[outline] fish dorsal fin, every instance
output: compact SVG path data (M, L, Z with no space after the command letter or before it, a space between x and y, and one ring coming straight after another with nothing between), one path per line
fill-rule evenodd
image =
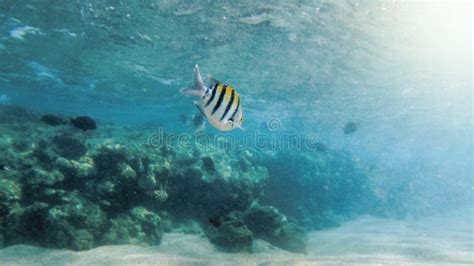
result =
M194 70L194 87L192 87L196 90L201 90L201 91L206 89L206 87L202 79L201 74L199 68L199 67L196 63Z
M207 89L202 79L201 74L199 68L200 67L196 64L194 69L193 86L194 87L187 88L180 90L180 93L187 96L193 96L200 97L204 94Z

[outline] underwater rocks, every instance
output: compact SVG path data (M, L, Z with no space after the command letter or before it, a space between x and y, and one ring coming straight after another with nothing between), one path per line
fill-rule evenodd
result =
M22 192L21 188L17 183L10 180L4 179L0 179L0 223L1 225L1 220L5 219L5 218L14 208L19 206L19 202L22 197Z
M308 236L304 228L294 223L288 221L287 217L279 212L275 207L255 205L244 212L233 212L228 215L209 219L210 224L206 234L212 244L224 251L233 252L252 251L253 238L257 238L265 240L273 245L288 251L305 254L308 240Z
M6 245L21 244L33 244L47 247L62 248L66 248L74 250L84 250L89 249L95 246L95 242L102 233L104 225L106 221L106 217L99 207L81 196L77 193L64 193L61 199L62 203L55 205L40 202L36 202L26 207L18 207L13 209L7 216L4 222L5 228L4 234Z
M178 216L191 217L207 223L208 217L213 217L226 215L234 211L244 211L249 207L252 201L260 196L262 192L262 185L268 177L267 170L252 163L247 158L243 157L247 164L242 164L239 159L242 155L238 154L227 153L221 149L207 147L206 152L200 146L195 146L192 157L187 150L186 152L176 148L174 158L176 158L178 168L173 168L175 174L169 180L167 185L168 199L163 206L172 214ZM191 158L198 158L198 160L191 160ZM213 154L211 156L203 154Z
M202 162L205 170L206 169L208 171L216 171L216 170L215 166L214 161L211 157L207 156L202 158Z
M0 124L9 124L7 125L22 123L37 121L38 117L35 113L27 109L23 108L19 106L9 105L5 105L0 107Z
M170 176L171 172L171 166L169 161L165 159L159 159L153 163L148 165L145 173L142 173L139 178L138 181L140 188L150 197L160 202L164 202L168 199L168 194L166 190L167 181Z
M96 155L94 157L98 171L98 175L105 175L113 173L117 170L117 165L121 162L128 160L128 156L129 156L128 152L123 145L117 144L112 144L108 145L104 145L99 148Z
M119 215L117 218L110 220L107 233L103 237L102 242L108 244L142 244L159 245L161 241L164 231L163 223L159 215L142 207L137 207L132 209L129 213Z
M168 195L166 189L166 185L170 170L169 162L162 158L156 158L152 160L151 158L139 150L128 149L124 146L119 144L107 144L100 146L93 158L96 172L90 180L86 182L87 192L93 197L97 199L103 207L115 213L122 212L145 201L160 204L168 199Z
M41 168L31 168L24 171L24 175L22 179L22 183L27 186L33 186L37 187L42 186L52 186L61 182L64 180L64 176L61 172L56 170L48 171L45 170Z
M282 214L275 208L271 206L263 206L255 205L244 213L243 218L249 229L254 233L256 237L263 239L276 246L289 251L299 253L306 253L307 239L308 238L307 233L304 228L291 222L289 222L286 216Z
M218 177L212 180L207 180L203 171L196 167L193 167L169 180L168 187L168 199L165 203L165 208L171 213L179 216L183 215L200 219L205 221L210 217L227 214L232 211L239 210L245 210L251 203L253 199L259 195L260 191L257 184L255 186L234 181L227 181Z
M240 219L236 220L231 220L222 222L219 226L211 226L207 233L207 236L211 243L212 243L222 250L229 252L239 252L246 251L250 252L252 250L253 238L253 233L247 227L244 221Z
M0 185L0 234L5 245L25 243L57 248L67 248L75 250L86 250L102 244L137 243L159 244L163 233L163 222L156 212L168 213L171 218L188 216L189 219L179 219L179 229L168 229L186 232L203 232L195 221L207 216L206 212L194 217L185 211L201 204L196 210L201 211L211 206L209 213L226 213L236 209L245 209L256 193L256 187L265 176L258 176L265 171L250 165L245 169L229 164L232 159L221 150L218 156L223 158L217 160L196 146L190 150L182 150L174 144L160 149L145 150L136 139L137 133L132 131L134 137L111 138L124 132L121 128L106 127L95 135L88 135L63 127L50 127L38 120L32 119L16 119L23 122L16 127L0 126L8 137L7 141L0 143L2 147L0 157L7 170L3 170ZM22 139L22 133L29 135L26 142L14 146L15 140ZM194 183L205 186L200 190L194 190ZM165 205L172 197L171 204ZM141 132L139 136L148 137ZM241 182L248 185L240 186ZM21 127L21 132L16 130Z
M26 207L19 206L11 210L2 222L5 231L3 232L5 245L24 244L39 244L43 241L44 215L48 208L48 204L39 202L37 202Z
M33 150L31 155L34 157L43 168L50 169L55 168L55 165L54 165L58 158L64 158L70 160L78 160L85 155L88 150L87 146L84 139L80 136L74 135L69 133L61 132L59 134L55 134L47 138L40 139L37 143L33 145Z
M104 213L99 206L84 198L77 193L70 193L63 204L57 205L49 209L46 214L44 220L44 234L47 247L64 248L68 248L74 250L86 250L95 246L95 242L101 237L104 228L106 217Z
M94 175L96 170L93 159L89 157L84 157L79 160L69 160L63 157L57 159L54 163L55 167L62 173L69 182L80 182L85 180L89 177Z
M59 155L68 159L78 159L87 152L87 147L84 142L73 136L70 134L65 133L59 134L53 137L51 142L53 145L53 150Z
M274 231L281 227L285 223L287 218L283 215L275 208L271 206L258 206L254 206L245 212L244 219L248 225L251 230L258 236L265 236L272 235Z

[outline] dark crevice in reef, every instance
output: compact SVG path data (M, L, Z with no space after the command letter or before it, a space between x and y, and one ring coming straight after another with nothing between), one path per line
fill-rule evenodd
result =
M37 115L17 107L2 106L0 110L0 125L2 136L0 143L0 163L4 166L0 173L0 245L31 244L49 247L82 250L109 244L143 244L158 245L165 232L199 233L208 237L211 243L227 252L251 251L254 238L263 239L276 246L294 252L305 253L307 238L306 229L321 228L336 225L347 212L364 213L360 206L370 201L377 201L367 177L347 155L329 151L300 154L289 152L270 154L250 149L238 150L225 150L210 146L205 149L198 145L182 146L172 143L166 146L154 148L146 141L156 132L156 128L141 128L133 129L99 123L98 129L85 132L66 125L50 126L41 122Z

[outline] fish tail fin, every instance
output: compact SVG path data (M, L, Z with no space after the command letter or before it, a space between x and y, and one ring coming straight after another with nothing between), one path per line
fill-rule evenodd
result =
M201 74L199 68L199 67L196 63L194 70L194 78L193 83L194 81L193 87L189 88L181 89L180 93L187 96L202 96L205 91L206 91L206 87L202 79Z

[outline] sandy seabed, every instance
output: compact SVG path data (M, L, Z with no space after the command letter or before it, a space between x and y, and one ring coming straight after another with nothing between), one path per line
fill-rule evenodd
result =
M13 246L0 250L0 265L349 265L450 265L457 264L474 265L473 232L472 212L420 219L404 220L402 221L364 217L349 222L338 228L309 233L308 255L293 254L274 247L264 241L255 241L253 253L223 253L218 250L203 236L172 233L165 234L161 245L144 247L128 245L99 247L89 251L77 252L66 250L57 250L21 245Z

